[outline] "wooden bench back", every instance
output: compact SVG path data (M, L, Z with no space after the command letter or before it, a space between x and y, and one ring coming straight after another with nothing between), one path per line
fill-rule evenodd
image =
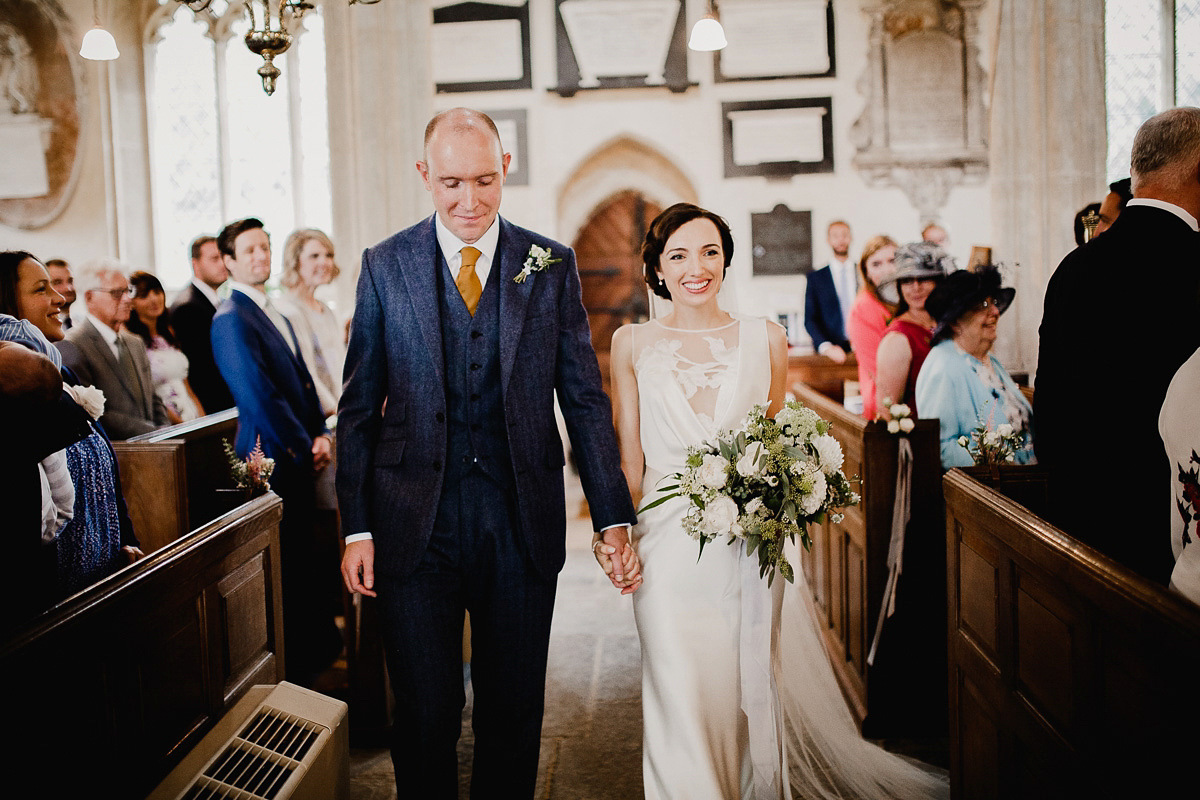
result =
M122 489L136 533L145 553L156 551L227 511L242 500L242 496L226 495L217 490L233 487L228 463L222 447L222 439L234 442L237 426L237 410L230 409L113 444L121 473Z
M1126 569L1037 517L1032 511L961 470L952 470L944 477L949 580L952 788L956 798L1102 797L1158 797L1171 785L1189 785L1193 779L1194 746L1191 732L1200 716L1200 699L1192 677L1200 673L1200 607ZM1021 479L1022 468L1008 468L1018 479L1001 481L1007 492L1012 486L1037 502L1037 470ZM1131 516L1130 535L1148 535Z
M143 797L252 685L277 683L283 676L279 541L282 502L270 493L242 506L50 609L0 647L0 678L10 735L0 749L0 761L15 768L6 771L38 776L39 797Z

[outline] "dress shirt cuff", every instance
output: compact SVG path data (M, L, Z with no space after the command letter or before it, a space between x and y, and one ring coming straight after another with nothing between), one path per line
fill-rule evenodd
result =
M835 345L835 343L831 341L825 341L820 344L817 349L818 354L822 355L826 355Z
M353 534L347 535L344 540L345 545L361 541L372 541L374 536L369 532L361 532Z
M629 523L617 523L619 524L610 525L605 527L600 530L600 534L608 530L618 528L630 528L633 526Z

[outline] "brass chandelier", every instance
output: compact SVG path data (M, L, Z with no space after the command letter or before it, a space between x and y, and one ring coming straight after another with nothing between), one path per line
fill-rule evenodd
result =
M256 70L262 79L263 89L267 95L272 95L281 72L274 62L275 57L287 51L292 43L294 26L314 4L305 0L242 0L250 25L244 39L247 49L263 58L264 63ZM176 0L196 13L207 10L214 0ZM380 0L348 0L350 6L356 3L373 4Z

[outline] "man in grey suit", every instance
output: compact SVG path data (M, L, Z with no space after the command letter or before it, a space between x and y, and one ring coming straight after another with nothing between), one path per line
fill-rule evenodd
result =
M169 423L165 407L155 392L149 361L143 341L121 328L129 318L132 302L127 272L118 261L105 259L86 262L76 274L77 291L84 296L87 312L57 345L63 356L63 361L83 383L99 388L105 394L105 409L100 421L112 439L125 439L154 430Z
M363 257L345 372L348 379L339 405L337 490L347 544L341 570L349 590L379 598L388 668L396 700L392 753L399 797L457 798L457 743L464 700L461 643L464 609L471 614L474 753L471 797L531 797L536 782L550 626L557 576L565 560L564 456L553 409L557 393L589 502L598 554L614 585L629 593L641 580L627 533L635 514L620 465L609 401L603 392L572 249L503 220L497 214L508 163L493 122L480 112L456 108L435 117L426 128L424 158L416 165L437 213L367 250Z

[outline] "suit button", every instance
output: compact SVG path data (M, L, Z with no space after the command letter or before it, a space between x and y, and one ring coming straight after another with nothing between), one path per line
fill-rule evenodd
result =
M461 461L465 464L469 464L472 460L470 456L463 456Z
M472 401L479 401L480 399L480 395L476 393L472 393L470 397L471 402Z
M477 339L481 338L483 334L481 332L477 331L472 331L470 335L472 339Z
M434 471L440 471L442 467L441 461L435 461L431 464Z
M477 363L473 363L469 366L472 371L476 371L480 369L481 365Z
M435 416L436 421L440 423L444 422L445 416L443 412L437 412Z

